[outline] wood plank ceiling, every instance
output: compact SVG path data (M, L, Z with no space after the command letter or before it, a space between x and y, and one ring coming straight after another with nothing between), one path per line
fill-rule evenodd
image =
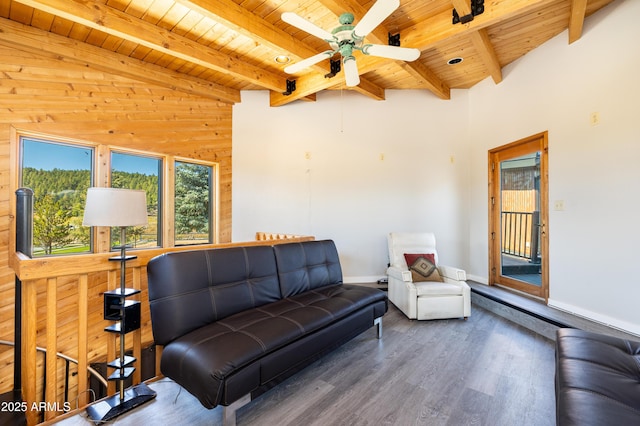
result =
M283 12L291 11L329 31L338 25L337 16L346 11L353 13L357 23L376 0L1 0L0 5L0 43L31 51L158 85L231 103L240 102L240 90L270 90L271 106L280 106L299 99L314 100L318 91L345 88L343 71L332 78L324 78L329 71L328 60L293 76L283 73L284 65L274 62L277 56L286 55L294 62L327 50L328 44L282 21L280 17ZM384 99L386 89L423 89L442 99L450 99L450 89L467 89L489 76L498 85L503 78L502 68L568 28L568 44L581 38L584 19L615 0L484 0L484 12L465 24L452 24L453 7L462 16L470 12L470 0L401 0L400 7L366 38L367 42L387 44L388 34L400 34L401 46L418 48L421 52L419 59L410 63L355 54L361 80L357 87L350 88L374 99ZM296 79L296 91L285 96L287 79ZM464 59L456 65L447 65L449 60L458 57Z

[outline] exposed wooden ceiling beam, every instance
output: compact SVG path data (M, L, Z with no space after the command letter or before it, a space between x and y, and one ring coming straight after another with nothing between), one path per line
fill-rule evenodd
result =
M453 7L456 11L459 17L463 17L471 14L471 0L451 0L451 2Z
M147 22L100 3L90 2L84 2L80 0L15 0L15 1L106 33L199 65L210 69L242 79L256 85L272 90L283 90L285 85L283 78L251 64L245 63L227 55Z
M501 68L494 49L487 32L486 28L482 28L476 31L472 31L469 35L475 48L496 84L502 81L502 77ZM472 13L470 0L451 0L453 6L460 17L471 15Z
M238 103L241 99L239 91L232 89L204 80L182 74L165 68L112 52L84 43L5 19L0 17L0 29L2 33L0 41L18 49L49 56L61 61L67 61L88 66L94 69L114 74L163 87L177 90L182 92L228 103Z
M317 54L319 44L310 41L307 45L297 38L303 34L291 33L275 21L278 12L291 9L306 10L309 16L326 17L327 8L337 16L346 11L354 14L357 21L367 14L369 7L376 0L316 0L312 8L304 9L306 4L270 3L260 10L268 11L269 17L264 19L258 10L250 11L239 0L173 0L179 5L157 23L142 17L140 13L165 14L168 3L144 0L121 11L106 1L70 0L11 0L11 20L43 29L59 16L56 32L72 29L83 33L68 36L83 41L82 34L91 34L90 43L99 43L107 35L105 49L115 49L115 43L123 43L119 51L136 58L146 52L145 65L159 59L166 68L181 70L176 76L189 78L186 72L206 68L202 75L222 77L221 81L237 90L266 88L274 92L271 98L272 104L284 104L296 99L310 99L319 90L344 87L343 73L332 79L325 79L329 61L322 61L316 65L318 77L301 74L297 79L297 90L290 96L284 97L286 74L264 55L265 49L280 51L301 59ZM455 7L463 17L471 11L469 0L439 0L431 6L421 6L419 1L406 3L388 21L397 24L380 25L366 37L368 42L387 44L387 29L402 35L402 45L418 48L424 54L416 61L408 63L358 54L357 65L362 75L380 75L382 66L393 75L399 67L414 78L400 77L396 83L388 82L381 76L381 88L363 79L360 88L350 88L377 99L384 98L384 87L425 88L445 99L450 97L448 85L442 82L456 81L459 87L468 87L489 73L496 83L502 80L501 65L496 55L509 41L514 26L509 22L519 22L517 32L535 31L539 40L568 27L570 43L580 38L587 13L598 4L613 0L485 0L485 11L466 24L451 24L451 8ZM464 68L465 75L456 75L443 66L437 76L429 67L440 67L438 52L463 49L473 43L473 53L483 61L484 67L475 66ZM219 30L230 29L224 42L235 34L241 34L230 48L241 45L244 52L250 48L253 41L258 48L247 53L247 61L214 45L204 45L196 36L202 36L206 26ZM548 18L553 29L542 28L538 31L527 24L528 16ZM430 7L430 17L418 19L415 10ZM196 79L185 86L193 85L196 91L201 90L203 80ZM85 58L67 53L67 59L81 62ZM173 31L173 18L182 19ZM203 24L190 29L189 24L199 21ZM518 52L528 50L527 46L517 46ZM20 47L28 50L27 42ZM191 90L186 86L177 90ZM0 16L9 16L8 10Z
M402 30L403 38L407 45L417 48L423 51L433 48L440 42L460 36L466 36L471 32L497 24L511 18L538 10L557 2L557 0L503 0L499 1L485 2L485 9L483 14L476 16L474 20L464 25L451 25L451 11L445 11L424 20L408 28Z
M285 105L294 101L305 97L314 94L319 91L318 87L326 88L331 87L334 83L327 84L327 79L319 73L310 73L296 79L296 90L289 95L285 95L280 92L272 91L270 93L270 106L275 107Z
M569 25L568 31L569 35L569 45L581 37L582 33L585 16L586 12L587 0L571 0L571 9Z
M220 23L277 51L281 50L303 59L315 55L319 52L296 39L288 33L256 15L250 12L231 0L175 0L183 5L215 21ZM375 99L379 99L379 92L384 90L363 78L361 81L364 89L359 92ZM312 67L323 76L329 72L326 60Z
M376 100L385 100L385 89L379 86L372 83L368 80L361 78L359 85L351 88L350 89L364 95Z
M501 66L489 37L486 29L483 28L470 34L471 39L473 44L493 79L496 84L500 83L502 80Z
M319 53L314 49L296 39L291 35L256 15L250 12L231 0L175 0L189 9L196 11L200 14L224 25L229 28L277 51L282 50L303 59ZM328 66L319 66L320 70L326 74L329 70Z
M315 93L310 95L300 99L303 101L310 102L315 102L317 97Z
M399 62L399 64L403 69L414 77L419 84L425 87L441 99L446 100L450 99L450 87L434 74L431 69L419 62L410 63L404 62Z

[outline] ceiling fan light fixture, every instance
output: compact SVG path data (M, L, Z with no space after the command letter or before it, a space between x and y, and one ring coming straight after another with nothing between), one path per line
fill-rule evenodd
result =
M352 56L347 56L349 57L344 57L343 61L345 76L345 81L347 86L350 87L358 86L360 82L359 75L355 58Z
M462 57L456 57L449 59L447 62L448 65L455 65L460 63L464 60L463 59Z

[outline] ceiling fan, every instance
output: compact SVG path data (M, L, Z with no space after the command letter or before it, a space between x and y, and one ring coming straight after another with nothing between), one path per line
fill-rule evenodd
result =
M294 74L325 59L333 57L336 53L340 53L344 67L346 84L350 87L357 86L360 82L358 69L353 55L354 51L361 51L363 54L398 60L412 61L420 57L419 49L377 44L364 44L364 38L401 5L399 0L378 0L357 24L353 26L354 16L350 13L343 13L339 18L340 25L329 32L319 27L307 20L292 12L286 12L281 15L282 20L300 29L329 43L331 49L318 54L286 67L284 71L289 74Z

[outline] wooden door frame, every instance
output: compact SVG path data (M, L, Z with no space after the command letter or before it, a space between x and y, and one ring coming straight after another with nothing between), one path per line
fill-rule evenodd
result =
M548 132L545 131L490 150L488 156L489 194L488 202L489 218L489 233L488 237L489 245L489 285L503 285L544 299L546 304L548 299L549 269L549 249L548 216L549 212L548 193ZM541 278L541 286L539 287L504 276L500 273L501 269L501 245L500 241L501 229L501 221L499 204L500 196L500 161L524 155L533 151L540 151L540 217L541 227L540 246L542 259ZM503 156L508 150L508 156Z

